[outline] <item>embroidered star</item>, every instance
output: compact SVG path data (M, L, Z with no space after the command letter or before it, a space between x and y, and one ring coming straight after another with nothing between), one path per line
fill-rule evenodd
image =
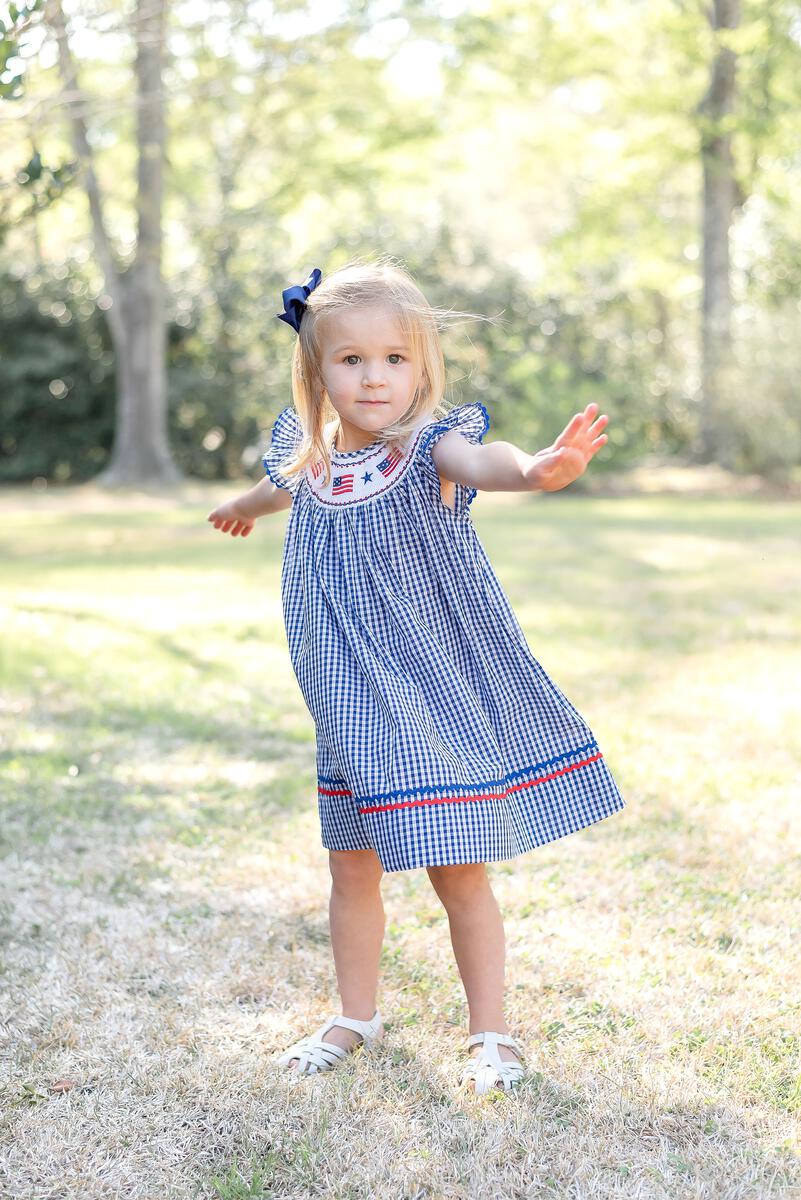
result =
M362 478L364 483L371 481L372 477L372 473L366 472L363 476Z

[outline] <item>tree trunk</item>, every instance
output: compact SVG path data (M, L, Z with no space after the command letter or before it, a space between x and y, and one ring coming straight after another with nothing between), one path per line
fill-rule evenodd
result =
M703 287L701 339L701 403L698 456L702 462L716 461L719 450L718 432L725 421L727 381L732 355L729 233L738 192L734 177L731 144L731 116L734 106L736 82L736 54L724 45L719 45L712 67L709 87L697 110L700 120L701 149L703 170L702 251ZM737 28L740 20L740 0L715 0L710 15L714 31Z
M81 105L82 100L60 0L49 0L47 12L58 42L60 69L70 110L74 145L89 205L96 257L103 271L106 290L112 302L107 313L117 372L117 409L114 444L109 465L94 481L102 486L116 486L175 483L183 478L172 460L168 442L165 309L162 270L162 212L165 130L162 64L164 49L165 0L138 0L136 15L136 47L138 174L137 200L138 234L135 262L128 271L120 270L104 224L102 198Z
M165 148L164 92L162 75L165 13L163 0L138 0L136 15L137 142L138 146L137 205L138 233L135 263L126 277L124 308L124 335L117 347L118 377L118 410L111 462L96 482L109 486L177 482L182 477L172 460L168 443L165 309L162 270L162 213Z

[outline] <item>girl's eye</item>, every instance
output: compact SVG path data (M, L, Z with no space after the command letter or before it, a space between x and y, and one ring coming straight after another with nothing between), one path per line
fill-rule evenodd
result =
M353 354L345 356L343 361L348 365L356 365L356 364L360 356ZM392 353L387 357L391 360L392 365L396 365L402 360L403 356L397 353Z

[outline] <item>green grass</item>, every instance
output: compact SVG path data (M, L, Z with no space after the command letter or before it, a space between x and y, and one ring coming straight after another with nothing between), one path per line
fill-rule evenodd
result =
M40 496L12 488L1 493L0 672L0 964L10 1013L0 1117L0 1194L170 1197L367 1196L788 1197L801 1187L801 982L799 928L801 730L799 724L801 505L788 501L700 496L478 497L474 522L536 656L591 725L628 804L623 814L489 870L507 924L507 1018L529 1053L532 1073L520 1098L484 1105L456 1095L455 1082L464 1059L465 1007L443 912L424 871L388 874L382 883L387 919L380 1004L389 1032L382 1054L298 1087L273 1074L272 1057L338 1006L327 924L328 866L316 816L314 730L289 664L280 605L280 559L287 513L265 518L246 541L218 534L204 519L221 492L200 487L176 499L102 495L90 487Z

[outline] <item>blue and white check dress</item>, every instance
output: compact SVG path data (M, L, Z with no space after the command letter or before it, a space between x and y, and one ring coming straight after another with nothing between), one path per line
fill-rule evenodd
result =
M325 487L321 463L287 478L280 471L296 450L303 431L293 408L285 408L276 419L264 465L273 482L293 493L284 542L281 589L290 658L303 696L316 725L318 797L323 846L332 850L374 849L386 872L441 865L508 859L590 825L624 808L624 802L589 727L533 656L516 617L479 540L469 513L475 490L456 483L454 509L444 503L431 449L442 434L454 428L473 443L481 443L490 424L485 406L475 402L451 409L444 418L419 424L401 455L377 441L356 452L331 451L332 477Z

